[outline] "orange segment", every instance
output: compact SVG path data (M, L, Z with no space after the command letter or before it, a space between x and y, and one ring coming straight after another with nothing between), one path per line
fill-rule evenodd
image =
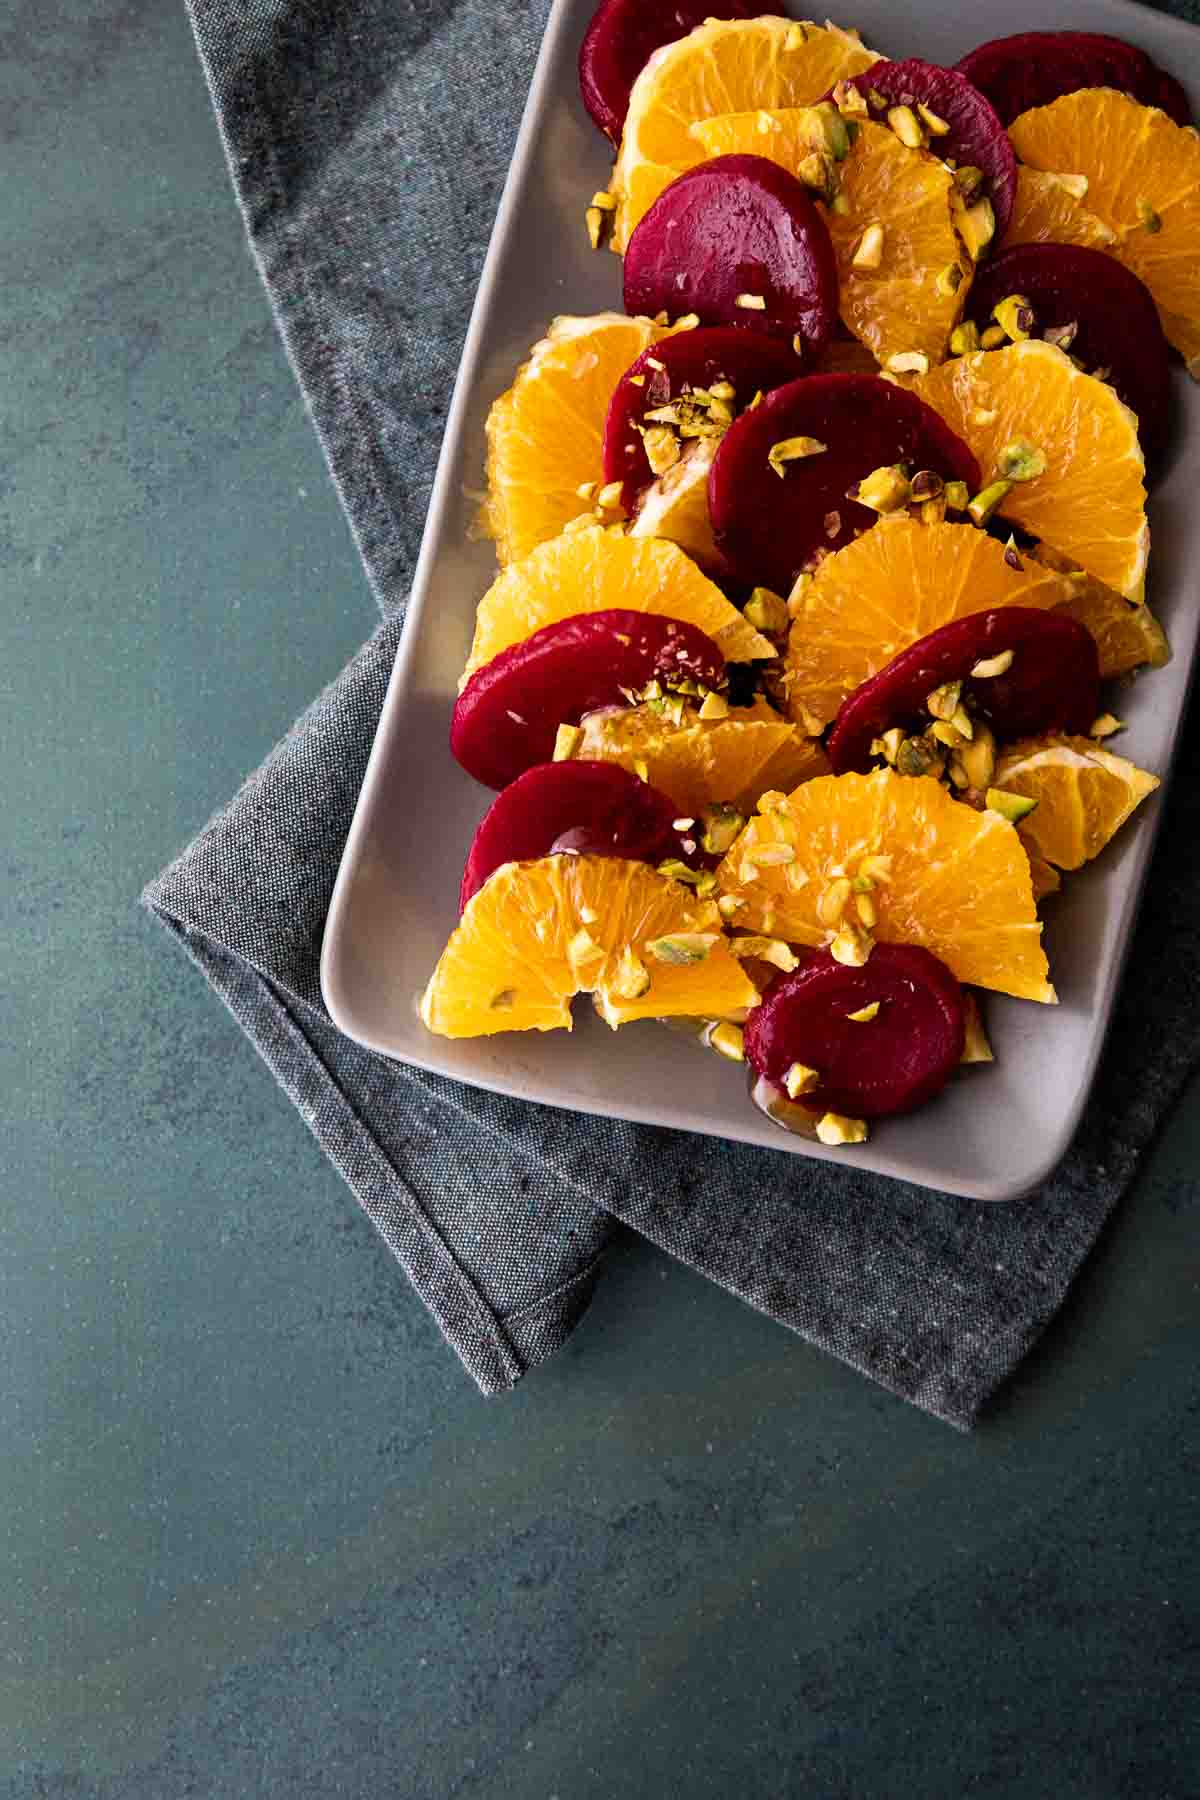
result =
M871 350L881 364L897 352L918 351L937 364L946 356L949 335L961 314L974 270L954 228L950 201L955 189L953 174L933 154L904 146L890 128L862 120L856 140L840 171L840 196L846 210L831 210L825 215L839 264L841 318L856 338ZM883 232L881 260L876 269L853 266L867 227L877 223Z
M736 926L818 948L834 935L821 916L834 881L865 876L876 883L870 893L878 917L872 933L880 941L919 943L941 957L962 981L1044 1003L1054 1000L1035 909L1028 858L1014 827L993 811L979 812L953 799L939 783L927 777L902 777L885 768L867 776L851 774L814 779L750 822L718 870L718 886L745 902L736 915ZM883 866L864 861L882 857L889 859Z
M1032 339L993 351L966 355L907 383L965 440L978 459L986 484L1000 474L1001 451L1013 444L1026 443L1045 456L1044 473L1016 483L1000 503L998 513L1059 550L1128 599L1141 600L1150 539L1145 514L1144 464L1135 417L1108 385L1076 369L1061 349Z
M1004 546L973 526L946 522L926 524L903 514L883 521L819 564L790 628L784 683L790 715L815 732L832 720L844 698L903 649L931 631L971 612L1008 605L1052 608L1068 599L1071 590L1062 576L1026 558L1018 570L1006 563Z
M1144 799L1159 787L1159 779L1125 759L1105 750L1089 738L1055 735L1013 744L1000 757L994 777L994 786L1037 801L1036 809L1020 822L1019 833L1029 851L1059 869L1074 870L1096 857Z
M479 603L474 638L462 680L509 646L523 641L542 627L571 616L620 607L673 618L695 625L715 642L729 661L775 657L774 645L755 630L681 550L665 540L632 538L617 529L596 526L560 535L502 571Z
M678 461L643 491L636 516L629 527L629 536L637 538L660 538L674 543L702 567L718 567L721 558L716 546L708 505L708 477L719 443L719 439L697 439L685 450Z
M1006 250L1018 244L1034 242L1051 242L1107 250L1115 244L1116 234L1086 207L1086 196L1073 191L1087 179L1023 167L1018 168L1017 187L1012 217L999 249Z
M636 224L669 181L704 159L703 147L689 132L693 122L720 114L806 106L818 100L840 80L870 67L878 58L863 47L856 33L771 16L751 20L710 21L656 52L634 83L619 153L610 186L619 199L611 247L622 253Z
M640 353L663 334L651 321L607 313L588 317L558 317L518 371L512 387L493 404L486 423L488 496L481 513L482 530L495 539L500 564L521 559L588 508L577 492L581 484L603 481L601 446L608 403L619 378Z
M749 707L732 709L726 720L704 721L688 706L678 726L645 706L594 715L582 722L582 736L572 752L576 758L617 762L669 796L683 815L698 816L708 805L726 803L745 813L751 811L762 793L772 789L788 790L815 776L829 773L829 762L819 744L760 701Z
M686 887L632 860L581 856L551 856L533 862L506 864L473 896L441 957L421 1001L421 1020L431 1032L448 1037L486 1036L505 1031L571 1029L570 1001L579 992L594 993L600 1014L613 1027L639 1018L700 1015L714 1019L740 1015L757 1001L757 992L729 951L715 902L697 899Z
M1087 206L1117 235L1112 252L1144 282L1155 300L1168 340L1190 360L1200 355L1200 138L1155 107L1148 107L1113 89L1086 89L1020 115L1010 126L1010 136L1020 160L1042 170L1074 170L1088 177Z
M1054 609L1065 612L1086 626L1098 645L1101 678L1108 679L1129 673L1142 666L1161 667L1171 660L1171 648L1162 626L1146 604L1133 605L1084 571L1072 570L1071 560L1060 556L1047 546L1039 546L1032 554L1048 567L1066 574L1070 594Z

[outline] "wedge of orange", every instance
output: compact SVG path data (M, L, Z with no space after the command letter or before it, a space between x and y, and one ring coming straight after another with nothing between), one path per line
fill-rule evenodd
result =
M613 1027L641 1018L698 1015L714 1019L740 1016L757 1001L757 991L729 950L715 902L698 899L688 888L633 860L565 855L505 865L472 897L442 955L420 1003L422 1021L431 1032L448 1037L486 1036L505 1031L571 1029L570 1002L578 992L593 993L600 1014Z
M1145 511L1144 463L1135 417L1110 386L1078 370L1060 349L1035 339L988 352L974 352L910 380L908 386L937 411L974 451L988 485L1004 474L1012 451L1028 449L1043 471L1015 481L999 501L997 512L1050 544L1129 600L1141 601L1150 540Z
M629 527L629 536L637 538L658 538L674 543L702 567L712 568L719 565L720 558L715 541L708 504L708 478L720 439L696 439L664 474L656 478L643 492L637 513Z
M678 547L664 540L631 538L618 528L595 526L563 534L536 548L529 556L503 570L479 603L474 638L462 681L502 651L545 626L571 616L616 608L625 608L682 620L707 633L731 662L770 658L777 654L770 640L758 633Z
M1015 201L1008 228L999 248L1006 250L1018 244L1034 242L1051 242L1104 250L1111 249L1116 241L1116 233L1087 208L1086 201L1087 177L1062 174L1019 166Z
M618 201L611 243L621 253L635 225L670 181L705 158L704 148L689 132L693 122L720 114L808 106L822 97L839 81L870 67L878 57L863 47L856 33L775 17L744 20L712 20L654 53L634 83L620 148L610 186Z
M929 777L902 777L885 768L867 776L853 774L812 779L778 802L767 796L717 871L722 892L744 902L735 919L736 927L815 947L830 942L842 918L864 898L871 904L871 933L877 940L920 944L944 959L961 981L1045 1003L1054 1000L1035 909L1028 858L1014 827L996 812L976 810L952 799L946 789Z
M1035 800L1036 808L1019 825L1020 836L1031 853L1060 869L1074 870L1096 857L1142 802L1160 786L1159 779L1087 738L1054 735L1013 744L1000 757L993 780L994 787Z
M1087 206L1116 236L1112 252L1144 282L1156 302L1166 337L1189 361L1200 356L1200 140L1192 130L1178 125L1158 108L1145 106L1114 89L1087 89L1066 95L1021 115L1009 126L1010 136L1020 160L1041 170L1074 170L1087 177Z
M587 317L557 317L517 374L513 384L491 407L487 421L487 497L479 516L482 530L496 540L497 558L502 565L521 559L589 508L579 493L580 485L603 483L601 446L607 407L616 383L636 357L663 334L651 321L606 313Z
M731 708L726 719L701 720L694 707L684 707L678 724L645 706L595 715L582 722L582 735L570 752L576 758L617 762L669 796L683 815L697 816L712 804L727 804L747 814L765 790L788 790L813 777L829 773L829 763L821 746L759 699L750 707Z
M1025 557L1013 568L1002 544L971 525L946 522L928 524L902 514L885 520L820 564L803 596L790 630L783 681L790 716L814 732L824 728L850 693L915 640L965 614L1007 605L1050 608L1068 600L1072 591L1065 577Z
M1084 571L1073 569L1070 561L1043 544L1031 554L1048 567L1066 575L1070 594L1054 609L1066 612L1085 626L1096 641L1103 680L1127 674L1142 666L1160 667L1169 662L1172 653L1164 629L1147 604L1132 604Z

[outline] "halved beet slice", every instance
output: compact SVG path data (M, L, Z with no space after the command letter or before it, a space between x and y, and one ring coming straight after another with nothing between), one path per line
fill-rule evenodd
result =
M524 641L506 649L473 674L455 703L450 738L452 753L469 773L486 785L501 788L531 766L552 760L558 725L577 722L586 713L624 701L624 690L640 690L653 678L670 685L688 678L711 689L723 685L726 665L719 649L705 633L687 622L624 608L572 616L542 628Z
M842 702L826 746L835 773L868 772L873 765L870 744L890 728L925 730L931 722L924 708L927 695L946 683L961 680L968 712L985 720L1001 742L1052 731L1085 734L1099 711L1099 664L1096 643L1084 626L1064 614L1020 607L990 609L952 621L909 646ZM1010 669L996 676L971 678L972 667L1010 650L1014 653Z
M559 850L641 860L654 865L668 858L691 860L673 823L676 809L669 797L617 764L570 760L538 764L522 773L497 796L477 828L465 864L459 899L460 912L496 869L508 862L536 859Z
M971 166L982 170L996 219L996 242L1002 238L1010 220L1016 192L1017 162L1004 125L986 96L959 70L944 68L915 57L901 61L877 63L850 82L866 97L874 90L891 106L925 106L950 128L948 133L930 138L929 148L936 156L953 159L961 167ZM871 105L871 117L881 118L887 109Z
M1190 124L1190 104L1179 82L1157 66L1145 52L1119 38L1101 33L1051 31L1020 34L988 41L961 59L955 67L987 98L1006 127L1025 110L1047 104L1060 96L1088 87L1111 87L1128 93L1143 104L1158 106L1180 125Z
M713 158L677 177L645 214L630 237L624 260L624 302L627 313L651 316L664 309L672 319L694 312L705 325L730 324L791 339L799 333L807 353L815 356L830 338L838 317L838 280L835 254L826 224L810 195L792 174L764 158L747 154Z
M683 37L710 19L738 19L780 14L784 8L767 0L666 0L602 0L585 34L579 55L579 77L582 100L593 121L616 145L623 129L633 83L652 54L665 44Z
M904 462L914 472L929 469L947 480L962 480L975 493L980 483L980 469L970 450L929 406L908 391L872 375L831 374L809 376L779 388L730 426L718 450L709 479L709 507L717 544L743 582L766 584L786 595L798 573L816 562L819 553L837 550L876 522L877 514L847 497L848 490L877 468ZM807 437L826 447L818 453L781 463L782 476L768 460L771 448L785 440Z
M982 328L991 322L992 309L1011 294L1027 297L1035 316L1034 333L1058 342L1090 372L1102 371L1125 403L1137 414L1142 448L1150 458L1161 454L1169 435L1173 392L1170 373L1169 350L1152 296L1136 275L1101 250L1048 243L1031 243L1016 246L979 267L967 301L967 315ZM1074 336L1063 340L1058 335L1074 326Z
M682 332L646 349L620 379L610 402L604 432L603 459L605 481L622 480L624 508L632 514L642 493L655 477L646 456L641 429L648 423L646 416L698 388L707 392L715 382L727 381L736 391L729 405L735 414L745 408L759 391L765 393L799 376L801 364L789 342L729 327L711 327Z
M816 1111L832 1111L853 1117L872 1118L908 1112L936 1096L961 1062L965 1039L965 1010L961 987L951 970L929 950L913 945L877 943L864 966L852 967L838 963L827 949L810 953L795 971L775 979L747 1019L744 1031L745 1057L755 1072L784 1092L788 1070L796 1063L819 1072L820 1085L802 1095L802 1104ZM854 1020L848 1016L878 1002L878 1012L870 1020Z

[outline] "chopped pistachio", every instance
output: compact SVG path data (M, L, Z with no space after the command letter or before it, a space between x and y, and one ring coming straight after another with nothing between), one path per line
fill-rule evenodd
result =
M585 222L590 245L593 250L599 250L602 244L606 215L601 209L590 205L585 212Z
M614 511L620 509L622 505L623 482L619 481L613 481L602 486L597 496L597 506L607 511Z
M882 514L898 511L908 504L911 492L910 483L899 465L876 467L859 484L853 498L861 505Z
M984 1027L978 1002L970 989L964 989L962 995L964 1004L965 1028L964 1049L960 1060L964 1064L994 1062L994 1055Z
M827 452L827 445L814 437L806 436L797 436L780 440L773 444L768 454L768 463L776 474L783 478L786 464Z
M1034 479L1045 472L1047 461L1044 451L1023 439L1016 439L1003 446L997 454L996 463L997 475L1011 483L1022 482Z
M982 659L972 666L970 674L973 679L990 679L1006 673L1012 666L1014 659L1014 650L1007 649L990 658Z
M906 147L918 150L926 145L926 135L916 114L910 106L898 105L889 108L886 116L888 124L895 134Z
M730 895L722 895L718 899L716 904L721 917L728 922L732 920L738 911L743 909L745 902L741 897Z
M996 760L996 741L991 728L981 721L976 721L974 729L974 737L956 752L956 759L966 777L966 785L980 792L984 792L993 778Z
M744 1035L740 1026L728 1021L723 1021L710 1028L706 1036L707 1045L729 1060L744 1062Z
M1156 234L1162 231L1162 221L1160 216L1146 199L1140 197L1137 202L1137 212L1139 221L1145 230L1151 234Z
M992 350L1003 346L1007 340L1007 335L1003 327L996 325L985 327L980 336L980 345L983 350Z
M880 1001L872 1001L856 1011L846 1015L849 1022L871 1022L877 1017L880 1010Z
M779 636L786 632L790 623L786 600L766 587L755 587L743 610L745 618L759 631L769 635Z
M790 973L799 966L799 959L783 939L761 936L743 936L731 938L729 947L732 954L740 960L751 958L764 961L786 973Z
M618 958L614 974L609 986L614 997L626 1000L636 1000L648 992L652 984L650 972L631 946L625 946Z
M1011 479L1004 478L991 482L972 499L966 509L969 517L977 525L982 526L989 520L1011 491L1014 484Z
M951 128L948 122L943 119L923 103L918 103L916 109L918 115L930 136L939 137L948 135Z
M667 878L675 880L687 886L697 886L702 874L680 859L676 858L669 858L657 864L657 872Z
M926 698L926 709L934 719L951 720L960 704L962 687L961 680L944 683L930 692Z
M949 346L952 355L961 355L976 351L981 347L978 327L974 321L964 321L953 329L950 335Z
M832 203L837 189L834 159L826 152L814 151L803 157L796 166L795 173L800 182L828 204Z
M974 738L974 724L965 707L961 703L948 723L959 733L962 739L969 741Z
M840 925L851 896L852 889L850 879L844 876L839 876L833 880L819 897L816 904L817 917L824 926L833 927Z
M1098 716L1090 725L1088 735L1094 739L1104 739L1124 729L1123 723L1111 713L1107 712Z
M694 817L683 816L672 821L672 828L677 831L684 832L688 831L695 825L696 821Z
M637 375L630 375L626 378L630 385L640 388L645 386L646 379L645 375L640 373Z
M935 280L936 291L943 297L952 297L961 286L964 278L964 271L958 262L952 262L941 269Z
M1044 341L1065 352L1069 350L1075 340L1078 330L1078 321L1071 321L1059 327L1049 327L1043 330L1042 336Z
M766 301L764 296L747 292L739 294L735 297L735 305L742 310L766 311Z
M978 262L995 236L995 216L990 200L983 196L968 207L960 214L956 215L957 228L967 250L973 261Z
M590 204L604 211L614 211L618 205L616 195L606 190L599 190L593 194Z
M875 853L862 858L859 864L859 875L877 884L887 885L891 878L893 857L889 854Z
M954 182L956 193L965 206L972 204L978 196L985 179L983 170L976 165L964 164L954 170Z
M960 733L952 723L946 721L936 720L931 729L930 735L937 741L953 751L957 751L960 746L967 741L965 734Z
M787 597L786 604L790 618L795 618L804 609L806 593L812 583L812 575L803 572L797 576Z
M1014 292L1004 298L993 308L992 317L1012 341L1023 341L1030 338L1035 322L1032 306L1027 297Z
M575 491L577 498L589 502L595 498L598 491L599 484L593 481L579 484Z
M881 266L884 243L884 231L882 226L873 222L867 226L851 259L853 268L875 270Z
M788 51L798 50L808 42L808 34L804 22L795 22L788 26L784 41L784 49Z
M964 482L956 480L946 483L944 494L946 505L949 510L961 512L966 511L969 501L969 489Z
M633 772L644 782L649 782L649 772L648 765L644 759L640 758L634 758L633 763Z
M700 322L699 315L693 311L679 317L674 323L674 332L680 332L693 330L698 327Z
M727 702L723 696L715 692L711 692L706 695L699 708L697 716L702 722L710 722L717 721L727 718L730 710Z
M985 795L986 806L990 810L996 812L1011 823L1016 824L1034 810L1038 804L1036 799L988 786Z
M918 351L895 352L887 358L886 367L892 374L925 374L930 370L929 358L925 353Z
M874 945L869 933L860 926L849 920L844 920L838 929L829 946L833 958L844 966L860 967L866 965Z
M882 756L887 763L894 766L904 739L904 734L901 728L895 727L886 731L878 738L872 741L870 754Z
M681 454L681 447L673 431L667 425L653 425L643 432L643 443L648 463L655 476L663 475L679 461Z
M835 85L832 96L833 102L843 116L856 119L867 116L869 111L866 97L852 81L842 80Z
M795 859L795 850L791 845L781 842L766 842L746 846L742 853L745 860L756 867L766 867L781 866L792 863Z
M571 759L584 735L580 727L569 724L560 724L557 730L552 759L557 762Z
M516 990L512 988L506 988L496 993L489 1002L489 1009L507 1009L512 1007L515 1001Z
M655 960L667 964L679 966L696 964L705 960L714 945L719 939L720 933L707 933L695 932L669 935L647 941L644 946L645 951Z
M868 930L872 929L877 923L878 918L876 905L870 893L861 892L855 896L854 905L860 924Z
M945 754L934 740L921 737L911 737L905 739L900 748L896 763L897 772L908 777L930 776L935 779L939 779L945 768Z
M942 477L932 470L919 470L912 478L910 484L910 497L915 502L922 502L939 498L944 493L944 483Z
M819 1070L798 1062L793 1062L786 1071L784 1078L784 1086L789 1098L794 1100L818 1087L821 1079Z
M1056 173L1052 177L1055 184L1063 189L1072 197L1077 200L1083 199L1088 192L1089 180L1086 175L1070 173Z
M726 379L721 379L711 385L709 392L713 398L730 402L736 398L736 391L734 385Z
M746 823L745 816L734 807L715 803L703 809L701 844L706 853L712 855L724 855L731 847Z
M868 1129L866 1121L827 1111L818 1122L816 1128L818 1138L821 1143L831 1146L851 1145L867 1141Z

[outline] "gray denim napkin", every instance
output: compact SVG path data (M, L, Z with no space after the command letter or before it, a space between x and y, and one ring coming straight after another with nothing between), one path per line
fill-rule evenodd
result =
M190 848L147 889L145 899L183 944L242 1025L394 1253L481 1389L498 1393L565 1340L589 1302L614 1220L621 1220L793 1330L952 1424L967 1428L1053 1316L1200 1049L1200 748L1186 740L1113 1032L1091 1103L1071 1153L1036 1198L1007 1207L972 1203L778 1153L518 1103L403 1067L361 1049L334 1029L321 1006L317 969L325 914L393 658L462 336L547 8L500 0L190 0L192 18L250 240L385 620L373 638Z

